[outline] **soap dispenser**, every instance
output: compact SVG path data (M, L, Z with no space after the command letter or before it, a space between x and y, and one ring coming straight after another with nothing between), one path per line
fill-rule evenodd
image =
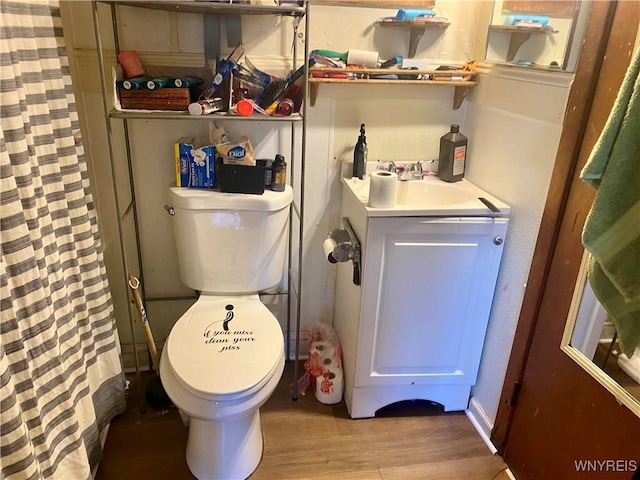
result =
M357 143L354 149L353 172L352 176L362 179L364 178L365 171L365 167L367 159L368 150L366 142L365 129L365 124L361 124L360 131L360 135L358 139Z

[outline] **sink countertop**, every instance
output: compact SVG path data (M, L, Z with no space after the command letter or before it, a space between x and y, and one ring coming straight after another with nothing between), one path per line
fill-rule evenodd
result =
M426 176L421 179L402 181L398 181L398 192L396 206L388 209L368 207L370 177L366 176L363 180L356 178L341 178L343 189L360 202L368 217L438 216L506 216L510 211L510 206L465 179L452 183L445 182L434 176ZM499 213L493 213L478 197L483 197L500 209Z

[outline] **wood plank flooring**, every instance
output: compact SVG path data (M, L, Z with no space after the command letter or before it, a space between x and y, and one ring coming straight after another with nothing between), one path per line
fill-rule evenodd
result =
M376 418L353 420L349 418L344 402L331 406L320 404L310 391L295 402L291 400L292 366L288 365L277 390L261 410L264 450L262 461L250 480L486 480L504 479L506 465L500 457L492 455L463 413L441 413L423 402L409 402L388 408ZM145 415L139 412L136 391L132 384L127 411L112 422L105 448L104 458L98 470L96 480L146 479L161 480L186 480L194 478L189 471L185 459L187 432L175 408L160 414L149 409Z

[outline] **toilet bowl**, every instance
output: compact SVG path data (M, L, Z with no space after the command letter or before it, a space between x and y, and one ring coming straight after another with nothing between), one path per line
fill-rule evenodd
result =
M190 470L199 479L222 480L245 479L254 471L261 459L263 445L260 424L259 408L273 393L282 375L285 360L282 330L276 318L262 303L257 295L223 296L203 295L174 325L164 347L160 364L160 374L163 386L175 405L190 417L186 458Z
M181 279L186 286L201 292L200 297L174 325L165 343L160 362L160 376L164 389L174 403L189 420L189 432L186 450L187 463L192 473L200 480L228 480L245 479L254 471L261 459L263 445L259 409L273 393L283 372L285 359L283 332L277 319L261 302L257 293L274 287L281 281L284 269L289 208L293 198L292 188L287 185L284 192L265 191L262 195L234 194L185 188L170 188L171 205L165 209L172 217Z

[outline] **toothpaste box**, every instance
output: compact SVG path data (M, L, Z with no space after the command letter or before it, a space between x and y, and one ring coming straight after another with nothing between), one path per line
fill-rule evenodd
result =
M201 188L214 189L217 185L217 181L215 173L215 146L211 145L203 146L198 148L193 138L183 137L176 142L175 149L176 186L180 187Z

